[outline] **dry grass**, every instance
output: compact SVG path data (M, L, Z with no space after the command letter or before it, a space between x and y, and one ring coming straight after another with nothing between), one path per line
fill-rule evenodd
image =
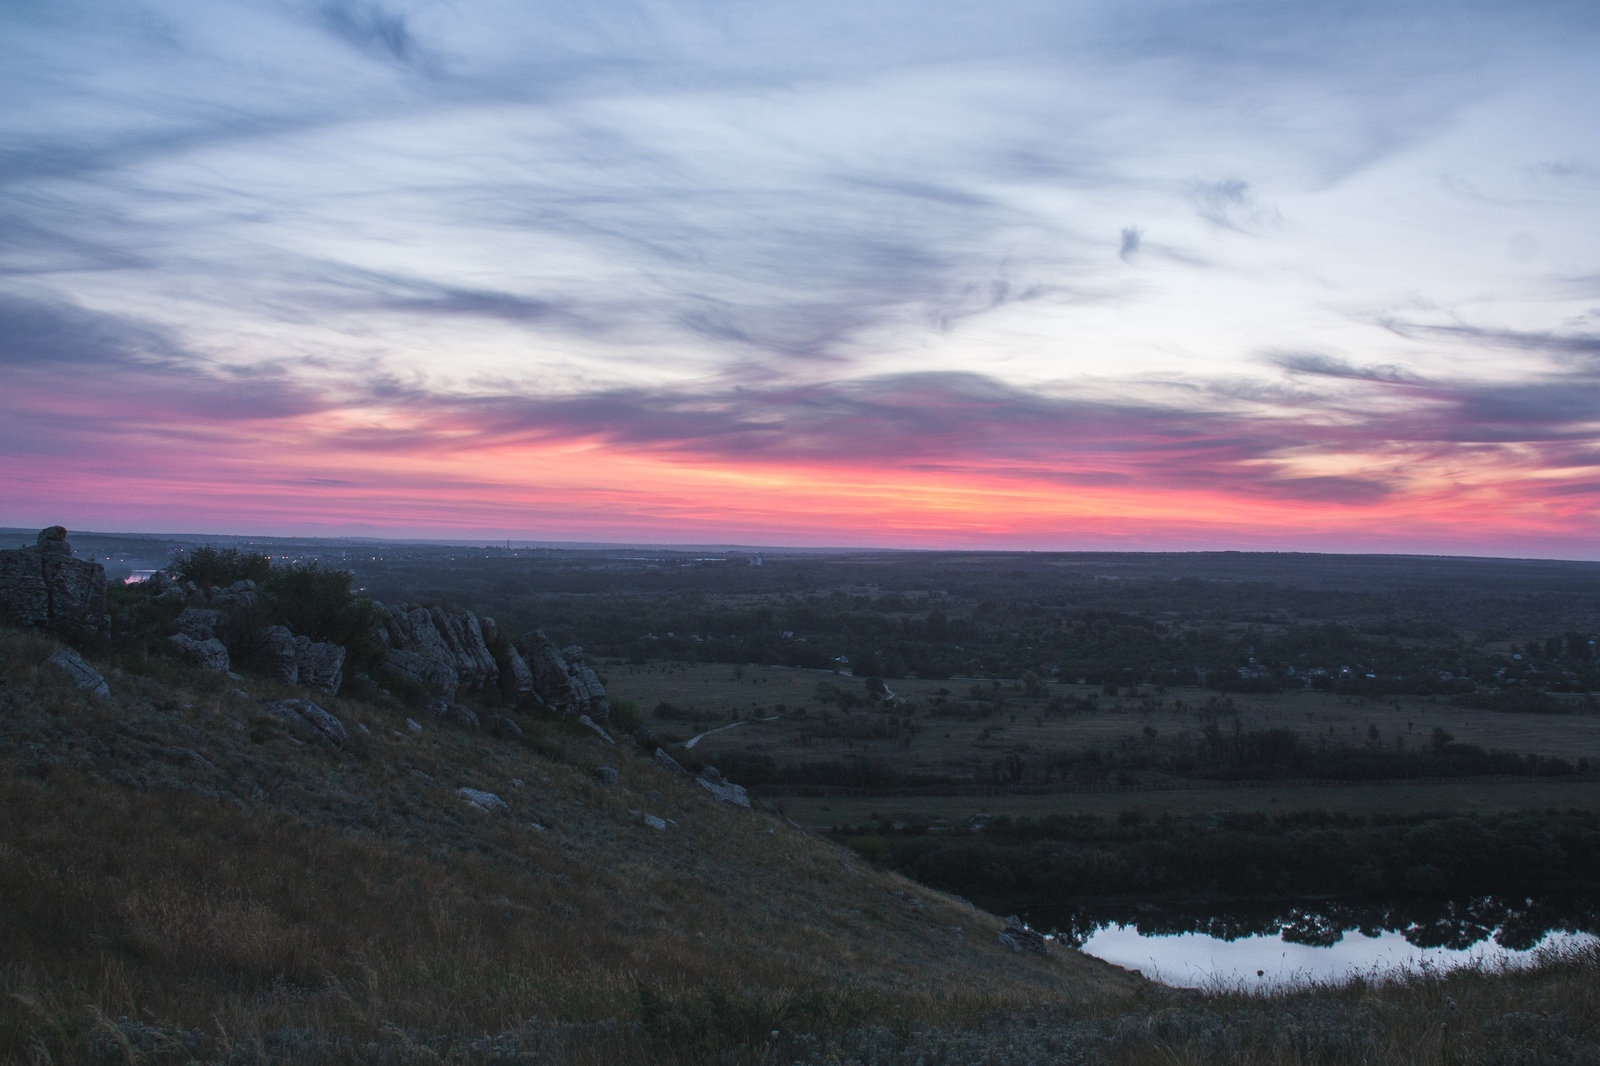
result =
M1148 725L1165 737L1201 729L1193 710L1221 697L1213 690L1175 686L1158 694L1147 688L1148 698L1106 697L1094 686L1050 685L1048 694L1075 697L1097 696L1100 712L1045 717L1046 699L1028 700L1009 692L1007 714L973 721L945 717L924 721L919 716L942 688L960 702L979 680L890 680L892 690L919 705L918 723L924 727L906 750L899 741L869 742L820 739L803 748L788 742L807 725L801 721L746 725L703 741L709 754L757 743L781 762L822 761L869 753L907 769L966 772L975 758L986 762L1023 743L1035 751L1113 746L1125 740L1138 740ZM1324 692L1303 690L1274 694L1235 694L1227 697L1245 729L1289 728L1354 744L1363 743L1369 726L1376 725L1388 742L1405 735L1414 751L1439 726L1463 742L1496 749L1600 762L1600 734L1592 714L1518 714L1453 707L1446 700L1406 697L1367 700ZM823 711L815 696L819 681L866 694L862 680L825 671L776 667L654 663L606 667L609 691L634 702L646 714L661 701L701 712L695 720L709 725L732 717L767 716L778 703L792 710L805 705L814 717ZM687 735L692 722L651 723Z
M980 812L996 816L1027 817L1086 814L1109 818L1125 811L1185 816L1220 811L1259 811L1271 814L1305 811L1333 811L1361 815L1401 814L1428 811L1490 814L1531 809L1600 809L1600 781L1541 780L1537 781L1446 781L1419 783L1328 785L1265 784L1261 786L980 796L874 796L784 797L775 800L787 816L806 827L824 829L836 825L864 825L873 817L942 819L961 826Z
M328 708L372 731L359 752L297 744L260 707L278 689L160 665L107 671L115 698L95 702L36 669L50 643L4 632L0 653L0 1059L66 1062L137 1056L334 1061L361 1047L388 1055L460 1057L485 1034L521 1033L511 1043L557 1061L696 1061L711 1048L765 1047L771 1029L846 1027L892 1018L924 1023L1046 1003L1124 996L1134 980L1075 953L1048 960L1015 956L994 942L998 920L892 876L860 868L849 855L768 815L718 806L690 782L669 776L640 755L529 720L530 744L510 745L430 721L419 738L405 728L403 712L336 700ZM511 804L509 814L476 815L454 795L458 784L494 790ZM602 787L589 771L604 761L621 770L620 786ZM652 811L677 823L660 833L629 811ZM923 897L918 908L895 891Z
M1600 956L1555 958L1534 972L1433 974L1265 997L1164 991L1066 950L1050 960L1010 954L994 942L997 919L890 875L862 868L847 854L764 813L728 809L644 759L554 724L525 720L529 742L513 746L430 721L414 736L399 709L332 700L329 708L372 731L357 749L341 752L298 743L263 714L261 700L287 690L200 674L156 660L105 665L115 699L94 702L37 668L54 645L44 639L0 631L0 1061L51 1063L622 1063L1127 1064L1583 1063L1600 1061ZM457 785L489 788L508 800L509 814L478 816L454 796ZM606 789L589 772L602 762L619 768L621 784ZM647 828L630 808L674 819L666 833Z

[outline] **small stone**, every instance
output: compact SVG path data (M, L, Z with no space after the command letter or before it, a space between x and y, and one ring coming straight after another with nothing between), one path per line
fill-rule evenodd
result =
M746 790L741 786L727 781L715 767L707 766L696 781L720 801L749 809L751 804Z
M408 717L406 720L406 724L409 731L415 734L420 734L424 731L422 725L418 722Z
M525 786L522 778L513 778L511 781L512 786L519 789Z
M615 768L607 766L602 766L594 769L594 775L601 784L608 787L615 786L618 782L619 777L618 772Z
M655 815L647 813L643 815L643 820L646 825L660 831L665 831L667 828L667 821Z
M97 697L109 697L110 693L109 687L103 677L74 650L68 647L62 647L48 657L45 663L64 674L79 688Z
M428 709L435 716L454 721L469 728L477 728L480 724L479 719L475 712L465 705L440 698L429 700Z
M654 752L653 759L658 765L668 770L689 777L688 771L667 753L663 749L658 747Z
M509 810L508 805L494 793L462 786L456 791L471 807L483 813Z
M580 714L577 718L578 722L595 732L604 740L609 744L614 744L615 742L608 732L597 723L587 714Z
M508 741L520 740L523 735L523 731L519 725L509 717L493 712L486 712L481 718L481 724L486 733L495 738Z
M342 722L336 717L308 700L281 700L267 705L269 709L293 725L297 719L313 729L320 737L341 747L348 743L348 734Z

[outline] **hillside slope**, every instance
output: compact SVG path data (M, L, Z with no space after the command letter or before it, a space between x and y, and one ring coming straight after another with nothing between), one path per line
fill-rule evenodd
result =
M318 702L346 725L348 744L323 743L269 706L307 693L265 680L194 670L154 657L95 662L110 684L109 698L83 692L45 662L57 644L44 636L0 629L0 1020L0 1060L306 1060L399 1056L410 1046L466 1061L517 1061L512 1052L558 1061L702 1061L728 1049L759 1047L790 1030L889 1019L940 1020L1038 1004L1106 1002L1138 994L1139 980L1065 948L1044 959L997 943L1003 922L956 900L870 868L771 814L728 806L631 746L611 747L578 725L521 717L522 740L504 742L433 717L409 726L414 711L330 697ZM457 790L493 792L505 805L484 813ZM603 764L618 771L611 786L593 773Z

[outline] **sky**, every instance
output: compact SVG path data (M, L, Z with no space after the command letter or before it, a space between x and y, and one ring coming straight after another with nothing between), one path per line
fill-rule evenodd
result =
M1577 2L904 2L337 0L0 1L0 448L0 524L130 531L1065 550L1300 550L1600 558L1600 4Z

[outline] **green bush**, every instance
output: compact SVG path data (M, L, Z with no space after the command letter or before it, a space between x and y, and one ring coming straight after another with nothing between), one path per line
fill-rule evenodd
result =
M208 544L190 551L178 553L169 570L180 582L191 581L203 588L225 587L241 580L263 582L273 570L271 560L263 554L254 552L242 552L236 548L218 549Z

